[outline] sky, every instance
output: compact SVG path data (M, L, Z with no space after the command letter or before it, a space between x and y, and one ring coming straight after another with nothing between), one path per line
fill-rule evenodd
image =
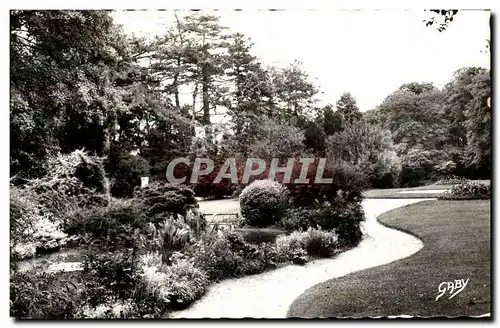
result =
M421 21L430 15L422 11L386 10L374 10L352 11L334 9L317 11L295 9L283 11L253 10L236 11L224 10L209 13L218 15L222 25L235 32L240 32L249 37L254 44L252 54L258 57L265 64L284 67L296 60L301 61L303 68L322 92L318 96L318 104L334 104L343 92L349 91L356 99L362 112L374 108L403 83L418 81L432 82L440 88L449 80L457 69L468 66L490 67L490 59L486 49L486 40L490 38L489 11L460 11L445 32L439 32ZM116 23L122 24L126 32L140 36L162 35L166 26L174 24L173 11L118 11L113 14ZM180 11L180 16L185 15L189 11Z

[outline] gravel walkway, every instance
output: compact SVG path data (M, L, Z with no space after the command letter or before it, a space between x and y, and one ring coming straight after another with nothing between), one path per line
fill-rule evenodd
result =
M210 200L204 201L206 200L199 201L199 208L201 212L206 213L212 214L217 213L239 213L239 199L222 199L220 200Z
M307 289L318 283L364 269L389 263L402 258L412 255L423 247L421 241L410 235L383 226L376 221L376 217L388 210L429 199L364 199L363 204L367 219L364 225L366 235L358 247L338 255L337 258L316 260L303 266L290 265L276 270L256 275L235 279L226 280L211 286L204 297L193 304L186 310L171 313L169 317L174 318L285 318L290 304Z

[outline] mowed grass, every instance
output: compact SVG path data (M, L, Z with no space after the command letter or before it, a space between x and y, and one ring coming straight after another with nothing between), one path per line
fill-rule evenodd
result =
M362 193L364 198L389 198L400 199L423 198L436 198L443 193L422 193L421 190L451 190L454 184L430 184L422 186L409 188L376 189L372 189L368 190ZM490 184L490 180L470 180L470 182L477 183L481 183ZM407 191L417 191L414 193L399 193L402 191L409 192Z
M363 198L392 198L397 199L420 198L436 198L443 193L423 193L419 191L424 190L447 190L451 189L454 185L429 185L425 186L422 186L410 188L403 188L381 189L374 189L366 190L363 194ZM399 193L402 191L418 191L415 193Z
M420 237L424 244L422 250L407 258L385 265L365 270L327 281L311 287L293 302L288 313L288 317L356 317L402 315L409 315L422 317L441 316L451 317L462 316L476 316L491 312L490 200L460 201L451 201L431 200L396 209L383 214L379 217L379 221L385 225L409 232ZM437 301L439 285L444 282L470 278L464 290L450 300L448 292Z

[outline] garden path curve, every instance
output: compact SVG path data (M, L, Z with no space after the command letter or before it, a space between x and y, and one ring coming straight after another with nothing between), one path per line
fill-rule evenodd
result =
M187 309L170 313L169 318L285 318L290 304L307 289L321 282L357 271L389 263L409 256L420 250L423 246L422 242L414 236L381 225L375 218L381 214L392 209L426 200L427 199L365 199L362 204L366 215L366 221L363 228L366 235L357 247L343 253L332 259L321 259L310 262L303 266L291 265L275 270L256 275L233 279L229 279L210 286L205 296L194 303ZM217 207L221 208L224 202L219 202Z

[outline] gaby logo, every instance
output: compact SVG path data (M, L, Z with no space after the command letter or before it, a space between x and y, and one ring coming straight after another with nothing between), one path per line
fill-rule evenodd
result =
M449 299L451 299L458 294L463 291L467 284L469 280L469 278L466 279L468 280L462 279L458 280L454 280L454 282L442 282L438 287L438 292L440 293L436 298L436 302L440 298L448 291L450 295Z
M221 182L222 179L229 179L234 185L240 181L244 184L248 183L251 176L257 176L266 172L266 178L272 180L276 180L278 174L283 174L283 179L282 183L307 184L312 180L307 177L311 164L317 163L313 181L316 184L332 184L333 178L323 178L326 162L326 158L291 158L287 160L286 165L282 166L279 165L279 159L275 158L271 161L269 167L264 159L256 158L248 158L245 163L241 178L239 180L237 162L235 158L227 158L221 167L212 183L216 184ZM188 181L193 184L197 182L199 177L211 174L214 170L215 166L213 160L209 158L196 158L192 166L191 177L175 177L174 172L177 165L182 164L191 165L189 158L176 158L169 163L166 172L166 176L169 183L176 184L184 183ZM300 173L297 178L292 181L292 173L296 164L300 167Z

